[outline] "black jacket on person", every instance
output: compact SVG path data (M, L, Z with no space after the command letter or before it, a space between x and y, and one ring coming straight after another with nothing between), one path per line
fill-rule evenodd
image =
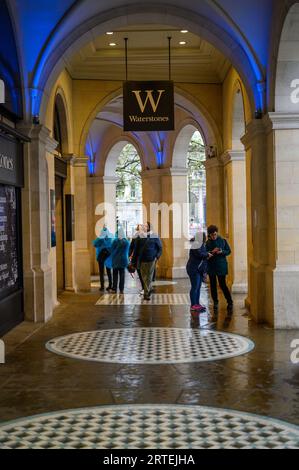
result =
M204 274L207 272L208 264L208 253L204 243L200 248L196 249L190 249L189 255L189 259L186 268L188 273L199 273Z
M135 249L132 260L132 264L139 268L142 262L151 262L155 260L155 259L159 259L162 254L162 243L158 235L151 233L145 237L141 237L136 239Z

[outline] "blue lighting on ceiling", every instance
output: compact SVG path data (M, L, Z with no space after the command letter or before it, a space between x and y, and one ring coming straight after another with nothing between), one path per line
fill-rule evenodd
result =
M85 151L86 155L88 158L88 167L90 177L95 175L95 153L93 150L93 148L90 136L89 135L86 142Z
M17 51L14 37L14 33L9 14L5 1L0 1L0 16L1 20L0 37L0 77L4 82L6 86L6 102L4 106L17 115L21 117L22 113L21 86L19 65Z

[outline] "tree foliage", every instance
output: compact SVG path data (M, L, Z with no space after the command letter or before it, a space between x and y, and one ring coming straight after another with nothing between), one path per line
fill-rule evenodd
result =
M139 156L134 146L128 143L123 149L119 157L118 163L116 169L116 176L118 177L117 188L117 195L122 195L127 185L129 185L136 188L141 187L141 164Z

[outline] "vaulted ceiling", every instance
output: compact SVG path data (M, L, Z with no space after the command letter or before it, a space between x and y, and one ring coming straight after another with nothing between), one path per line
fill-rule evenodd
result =
M230 67L230 62L224 57L222 53L210 44L196 35L189 32L184 33L180 30L161 25L140 25L116 31L109 35L105 34L95 38L74 54L66 54L64 58L66 66L73 79L125 80L125 43L124 38L128 38L128 79L135 80L162 80L168 79L168 37L171 37L171 77L175 82L200 83L222 83ZM182 30L184 25L182 21Z

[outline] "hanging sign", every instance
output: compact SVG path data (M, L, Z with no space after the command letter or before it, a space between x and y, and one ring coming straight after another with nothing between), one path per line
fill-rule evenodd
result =
M124 131L169 131L174 130L174 86L172 81L150 81L146 82L140 81L127 81L123 83L123 102L124 124Z

